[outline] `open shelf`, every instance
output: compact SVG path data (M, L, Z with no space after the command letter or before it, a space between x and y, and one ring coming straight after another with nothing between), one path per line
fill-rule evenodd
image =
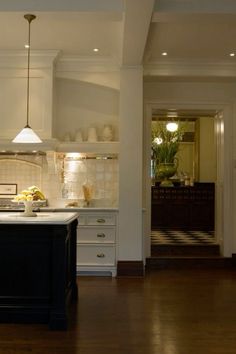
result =
M57 149L55 149L59 152L71 152L92 153L119 153L119 142L93 142L95 143L85 142L80 143L74 142L62 142L57 145Z

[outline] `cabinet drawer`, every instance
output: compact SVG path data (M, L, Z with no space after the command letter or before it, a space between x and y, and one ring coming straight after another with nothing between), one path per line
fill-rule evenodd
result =
M115 228L113 227L103 227L105 228L99 227L84 227L82 226L77 228L77 242L88 243L115 243Z
M88 215L86 221L88 226L89 225L115 225L116 223L115 215L103 214L90 214L92 215Z
M90 266L103 265L115 265L115 247L111 246L91 246L83 245L79 244L81 245L77 245L77 265L86 265Z

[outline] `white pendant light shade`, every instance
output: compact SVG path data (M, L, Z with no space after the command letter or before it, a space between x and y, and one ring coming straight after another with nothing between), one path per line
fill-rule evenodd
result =
M28 55L27 54L28 59L27 70L27 95L26 108L27 112L26 119L26 125L17 135L12 141L14 143L42 143L42 141L29 125L29 91L30 75L29 77L30 69L30 27L31 21L35 19L36 17L37 16L31 14L27 14L23 16L28 22L29 26L28 39L27 51Z
M15 143L42 143L42 141L34 131L28 126L27 126L23 128L17 135L12 142Z

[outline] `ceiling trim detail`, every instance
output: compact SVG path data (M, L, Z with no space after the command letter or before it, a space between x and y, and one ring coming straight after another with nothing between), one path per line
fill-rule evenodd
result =
M175 60L171 61L170 60L163 62L160 61L151 62L144 64L144 76L188 76L192 77L196 76L213 77L236 77L236 64L227 62L219 61L207 61Z
M0 68L8 69L23 68L25 69L27 64L27 52L24 50L12 50L10 51L0 51ZM31 68L40 68L52 66L53 64L57 59L60 53L60 51L56 50L39 50L35 51L31 51Z
M87 72L110 72L119 71L119 67L114 61L111 57L106 57L94 58L90 57L70 56L63 56L58 60L57 67L57 72L65 71L74 72L78 71Z

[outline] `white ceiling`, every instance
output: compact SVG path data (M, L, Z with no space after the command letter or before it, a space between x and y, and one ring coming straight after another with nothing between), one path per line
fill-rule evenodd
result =
M66 12L32 12L36 15L36 19L31 23L31 39L32 49L43 50L54 49L62 51L64 55L93 55L93 48L99 47L100 51L97 55L110 56L114 54L118 39L122 14L90 13ZM28 24L24 17L24 13L12 12L0 12L0 50L20 50L24 49L24 45L27 41L28 35Z
M156 0L91 0L62 0L54 1L43 0L39 2L30 0L0 0L0 50L22 50L27 39L28 24L22 15L29 12L36 14L37 18L32 24L31 31L32 36L31 41L33 49L45 50L50 49L60 50L64 56L72 56L97 58L106 57L110 58L121 65L136 65L154 63L166 63L167 66L170 61L197 61L202 62L207 61L236 63L236 57L230 57L229 53L236 52L236 0ZM169 53L166 57L161 56L162 51ZM92 52L95 47L100 49L98 53Z

